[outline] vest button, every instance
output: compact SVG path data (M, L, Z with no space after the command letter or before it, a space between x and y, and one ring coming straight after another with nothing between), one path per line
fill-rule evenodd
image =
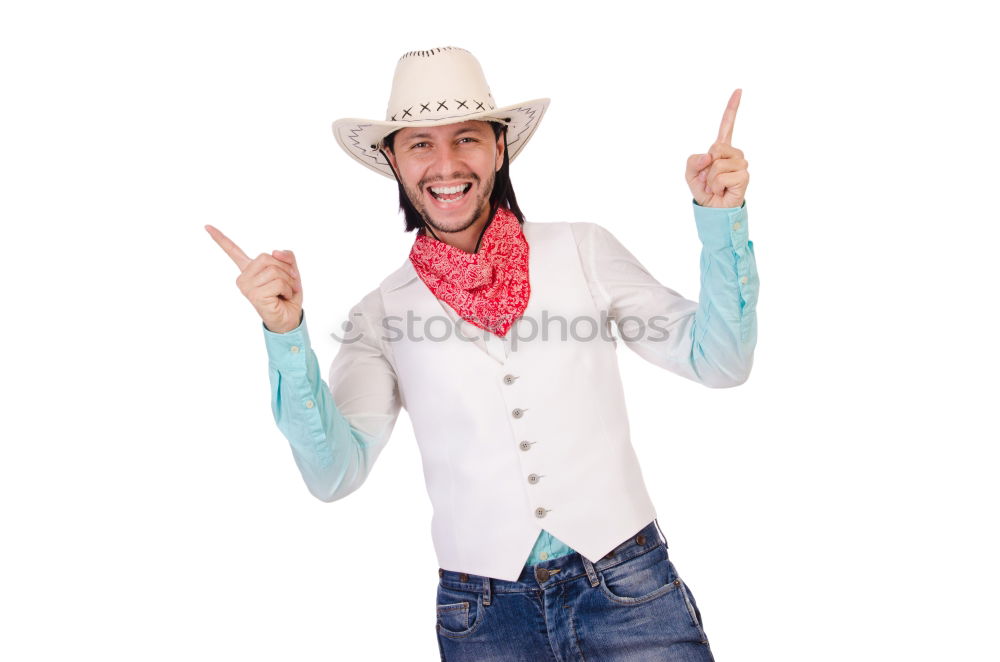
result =
M520 450L525 451L526 451L530 450L531 442L525 441L520 441L519 446Z
M547 510L546 509L542 507L537 507L534 512L536 517L539 518L544 518L546 514Z
M550 575L549 571L545 568L536 568L535 573L536 581L543 582L549 579Z
M523 415L523 410L519 408L515 408L512 412L513 417L518 419L522 417Z
M540 476L532 472L527 478L528 482L531 484L536 484L539 480Z
M646 537L642 534L638 534L635 540L638 545L644 545L646 541Z
M516 377L510 374L508 374L504 376L503 380L506 385L510 385L513 384Z
M466 573L461 573L459 576L459 580L462 582L468 582L469 578L468 574Z

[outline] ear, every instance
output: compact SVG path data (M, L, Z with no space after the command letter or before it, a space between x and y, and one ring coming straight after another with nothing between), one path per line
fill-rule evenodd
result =
M398 173L398 168L396 162L395 157L391 149L387 146L382 146L381 151L390 164L393 169Z
M495 171L499 172L503 165L504 157L504 152L506 148L506 127L504 127L497 138L497 154L495 162Z

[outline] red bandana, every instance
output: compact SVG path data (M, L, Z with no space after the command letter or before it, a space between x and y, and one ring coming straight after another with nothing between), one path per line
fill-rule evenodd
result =
M528 244L516 216L506 208L499 207L492 221L483 234L478 253L470 253L428 236L418 234L411 249L410 259L417 273L435 296L451 306L466 321L502 337L526 308L530 292L528 277Z

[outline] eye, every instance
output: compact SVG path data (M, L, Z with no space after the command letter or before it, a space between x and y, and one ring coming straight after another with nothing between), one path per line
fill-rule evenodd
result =
M479 141L475 138L466 136L468 137L463 137L459 139L460 142L468 140L469 141L473 142L477 142Z
M427 146L429 144L426 142L421 141L412 145L411 145L410 149L414 149Z

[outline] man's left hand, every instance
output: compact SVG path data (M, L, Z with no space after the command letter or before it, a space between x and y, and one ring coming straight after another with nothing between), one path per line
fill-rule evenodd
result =
M741 150L732 147L731 143L736 114L741 96L741 89L736 89L731 96L723 116L717 140L705 154L694 154L687 160L686 179L695 201L701 206L710 207L740 207L743 203L749 179L748 164Z

